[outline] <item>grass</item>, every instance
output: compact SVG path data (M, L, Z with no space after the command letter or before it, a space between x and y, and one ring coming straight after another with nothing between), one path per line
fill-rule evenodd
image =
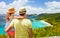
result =
M0 34L0 38L7 38L5 34Z

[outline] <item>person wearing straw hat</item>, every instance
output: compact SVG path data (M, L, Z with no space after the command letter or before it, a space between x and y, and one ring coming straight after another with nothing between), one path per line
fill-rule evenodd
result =
M12 20L14 16L15 10L15 8L13 7L9 7L7 11L6 18L6 22L5 29L6 29ZM14 38L15 36L14 37L15 33L14 28L11 28L10 30L6 32L7 38Z
M11 28L14 27L15 29L15 38L33 38L32 31L32 24L30 20L26 18L21 18L23 19L13 19L12 21L8 27L8 28L5 29L5 31L7 31ZM19 15L22 16L26 16L26 10L27 9L23 8L21 10L20 8Z
M12 20L15 19L26 18L21 16L20 17L18 16L19 17L15 16L14 17L15 9L14 7L9 7L7 11L6 17L6 21L5 30L7 28ZM7 37L8 38L15 38L15 32L14 28L12 28L8 31L6 31Z

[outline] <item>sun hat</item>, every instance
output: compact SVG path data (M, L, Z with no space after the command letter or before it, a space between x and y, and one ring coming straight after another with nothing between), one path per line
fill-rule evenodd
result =
M9 7L7 12L10 13L14 13L15 12L15 8L13 7Z

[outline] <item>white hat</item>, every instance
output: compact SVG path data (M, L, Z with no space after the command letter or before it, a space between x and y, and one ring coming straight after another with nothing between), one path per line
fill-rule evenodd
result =
M18 11L22 14L26 13L26 8L22 8Z

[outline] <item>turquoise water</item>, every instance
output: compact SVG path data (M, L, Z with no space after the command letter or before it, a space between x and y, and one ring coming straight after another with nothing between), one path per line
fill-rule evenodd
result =
M44 28L45 26L46 25L39 20L36 20L32 22L32 26L33 30L35 28Z
M0 27L0 34L6 34L6 31L5 33L4 28Z
M43 23L39 20L36 20L32 22L32 26L33 30L35 28L41 28L45 27L45 24Z

